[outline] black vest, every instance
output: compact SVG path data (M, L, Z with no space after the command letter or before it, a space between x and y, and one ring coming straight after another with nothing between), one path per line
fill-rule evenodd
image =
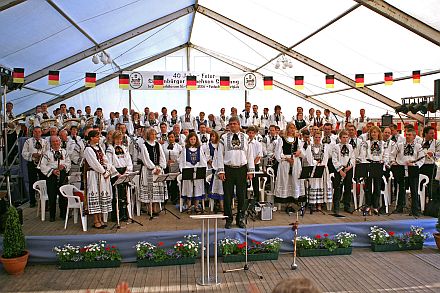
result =
M286 155L291 155L295 153L298 149L298 138L294 138L296 139L291 143L287 141L284 137L282 137L283 143L283 154Z
M159 164L159 155L160 157L159 143L155 142L155 144L156 145L152 146L147 142L145 142L145 145L149 154L149 157L155 166L158 166Z

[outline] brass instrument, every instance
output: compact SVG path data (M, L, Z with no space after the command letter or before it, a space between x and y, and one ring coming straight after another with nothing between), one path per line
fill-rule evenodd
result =
M50 118L52 119L47 119L40 122L40 125L41 129L45 130L51 127L51 124L55 122L55 124L58 124L58 119L56 118Z
M8 129L8 134L12 134L13 132L17 132L17 134L20 130L20 128L18 122L18 121L27 119L25 115L21 115L11 120L9 120L7 125Z
M90 116L92 117L86 118L85 123L86 126L93 126L94 120L94 116Z
M68 129L68 130L74 125L76 125L73 123L76 123L77 126L81 121L81 119L79 118L71 118L69 119L65 119L63 122L63 127L64 129Z

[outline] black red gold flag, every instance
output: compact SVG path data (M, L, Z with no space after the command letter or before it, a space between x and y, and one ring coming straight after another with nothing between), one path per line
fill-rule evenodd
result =
M220 89L223 90L229 90L230 88L230 77L228 76L220 76Z
M389 86L393 84L393 74L392 72L388 72L384 74L384 77L385 85Z
M304 89L304 76L296 76L294 77L295 83L295 88L296 90L300 90Z
M263 78L264 86L264 90L272 90L273 88L273 77L271 76L264 76Z
M364 85L364 74L355 74L355 78L356 88L364 87L365 83Z
M13 83L23 84L24 82L24 68L14 68L13 71L12 75L13 77Z
M59 71L49 71L48 80L48 84L51 85L59 85L60 83Z
M96 73L86 73L85 78L85 87L91 88L96 86Z
M120 74L119 77L119 88L122 89L129 89L129 74Z
M197 88L197 80L196 76L187 76L186 79L186 86L187 90L196 90Z
M157 90L162 90L164 87L164 76L162 75L154 75L153 78L153 88Z
M418 71L413 71L412 73L413 83L415 84L419 84L420 82L421 77L420 70L416 70Z
M334 88L334 75L326 75L326 88Z

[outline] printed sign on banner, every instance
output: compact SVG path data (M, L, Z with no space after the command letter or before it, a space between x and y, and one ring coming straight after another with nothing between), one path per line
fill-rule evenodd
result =
M157 84L157 77L163 77L163 88L161 85L161 89L168 90L220 90L220 77L229 77L229 90L252 90L258 88L263 90L263 77L258 76L251 72L246 72L239 74L218 73L198 72L157 72L135 71L124 71L123 74L129 76L129 86L125 90L157 90L158 86L155 87L155 76Z

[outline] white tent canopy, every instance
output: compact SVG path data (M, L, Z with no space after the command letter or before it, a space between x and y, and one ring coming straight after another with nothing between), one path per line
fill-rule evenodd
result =
M388 111L404 97L433 94L433 80L440 78L440 19L435 12L440 10L440 2L432 0L414 1L409 0L369 1L354 0L264 1L260 0L222 1L120 0L116 1L100 0L91 1L81 0L1 1L0 31L4 41L0 49L0 64L12 68L25 67L25 88L8 93L7 100L13 102L16 114L31 110L38 104L46 101L55 108L62 101L77 108L89 105L103 108L106 113L128 107L128 92L119 89L117 75L122 69L154 59L156 60L134 69L153 71L184 71L189 70L234 73L242 72L234 64L274 77L276 81L293 88L294 76L304 75L305 87L302 98L276 87L271 91L255 90L248 93L248 101L272 109L277 104L281 105L285 114L290 118L299 106L316 108L315 102L328 105L342 112L349 108L357 115L360 108L365 108L369 117L378 117ZM243 107L244 93L239 91L191 91L190 103L195 112L203 110L209 113L218 113L220 108ZM187 91L132 91L133 108L141 112L146 105L156 112L163 106L181 111L187 103ZM393 72L395 79L407 77L391 86L377 84L362 92L336 79L334 89L325 89L325 74L334 72L353 80L356 73L365 73L365 83L382 82L384 72ZM415 19L405 24L372 10L365 2L389 5L399 13L405 13ZM85 72L96 72L98 80L105 78L110 79L89 90L83 90ZM91 55L104 51L114 59L112 65L93 64ZM285 69L275 69L276 57L285 52L294 67ZM47 78L48 70L60 70L61 85L48 87ZM294 59L296 52L322 64L322 68ZM413 70L421 70L421 84L413 84L410 77ZM173 53L161 57L168 50Z

